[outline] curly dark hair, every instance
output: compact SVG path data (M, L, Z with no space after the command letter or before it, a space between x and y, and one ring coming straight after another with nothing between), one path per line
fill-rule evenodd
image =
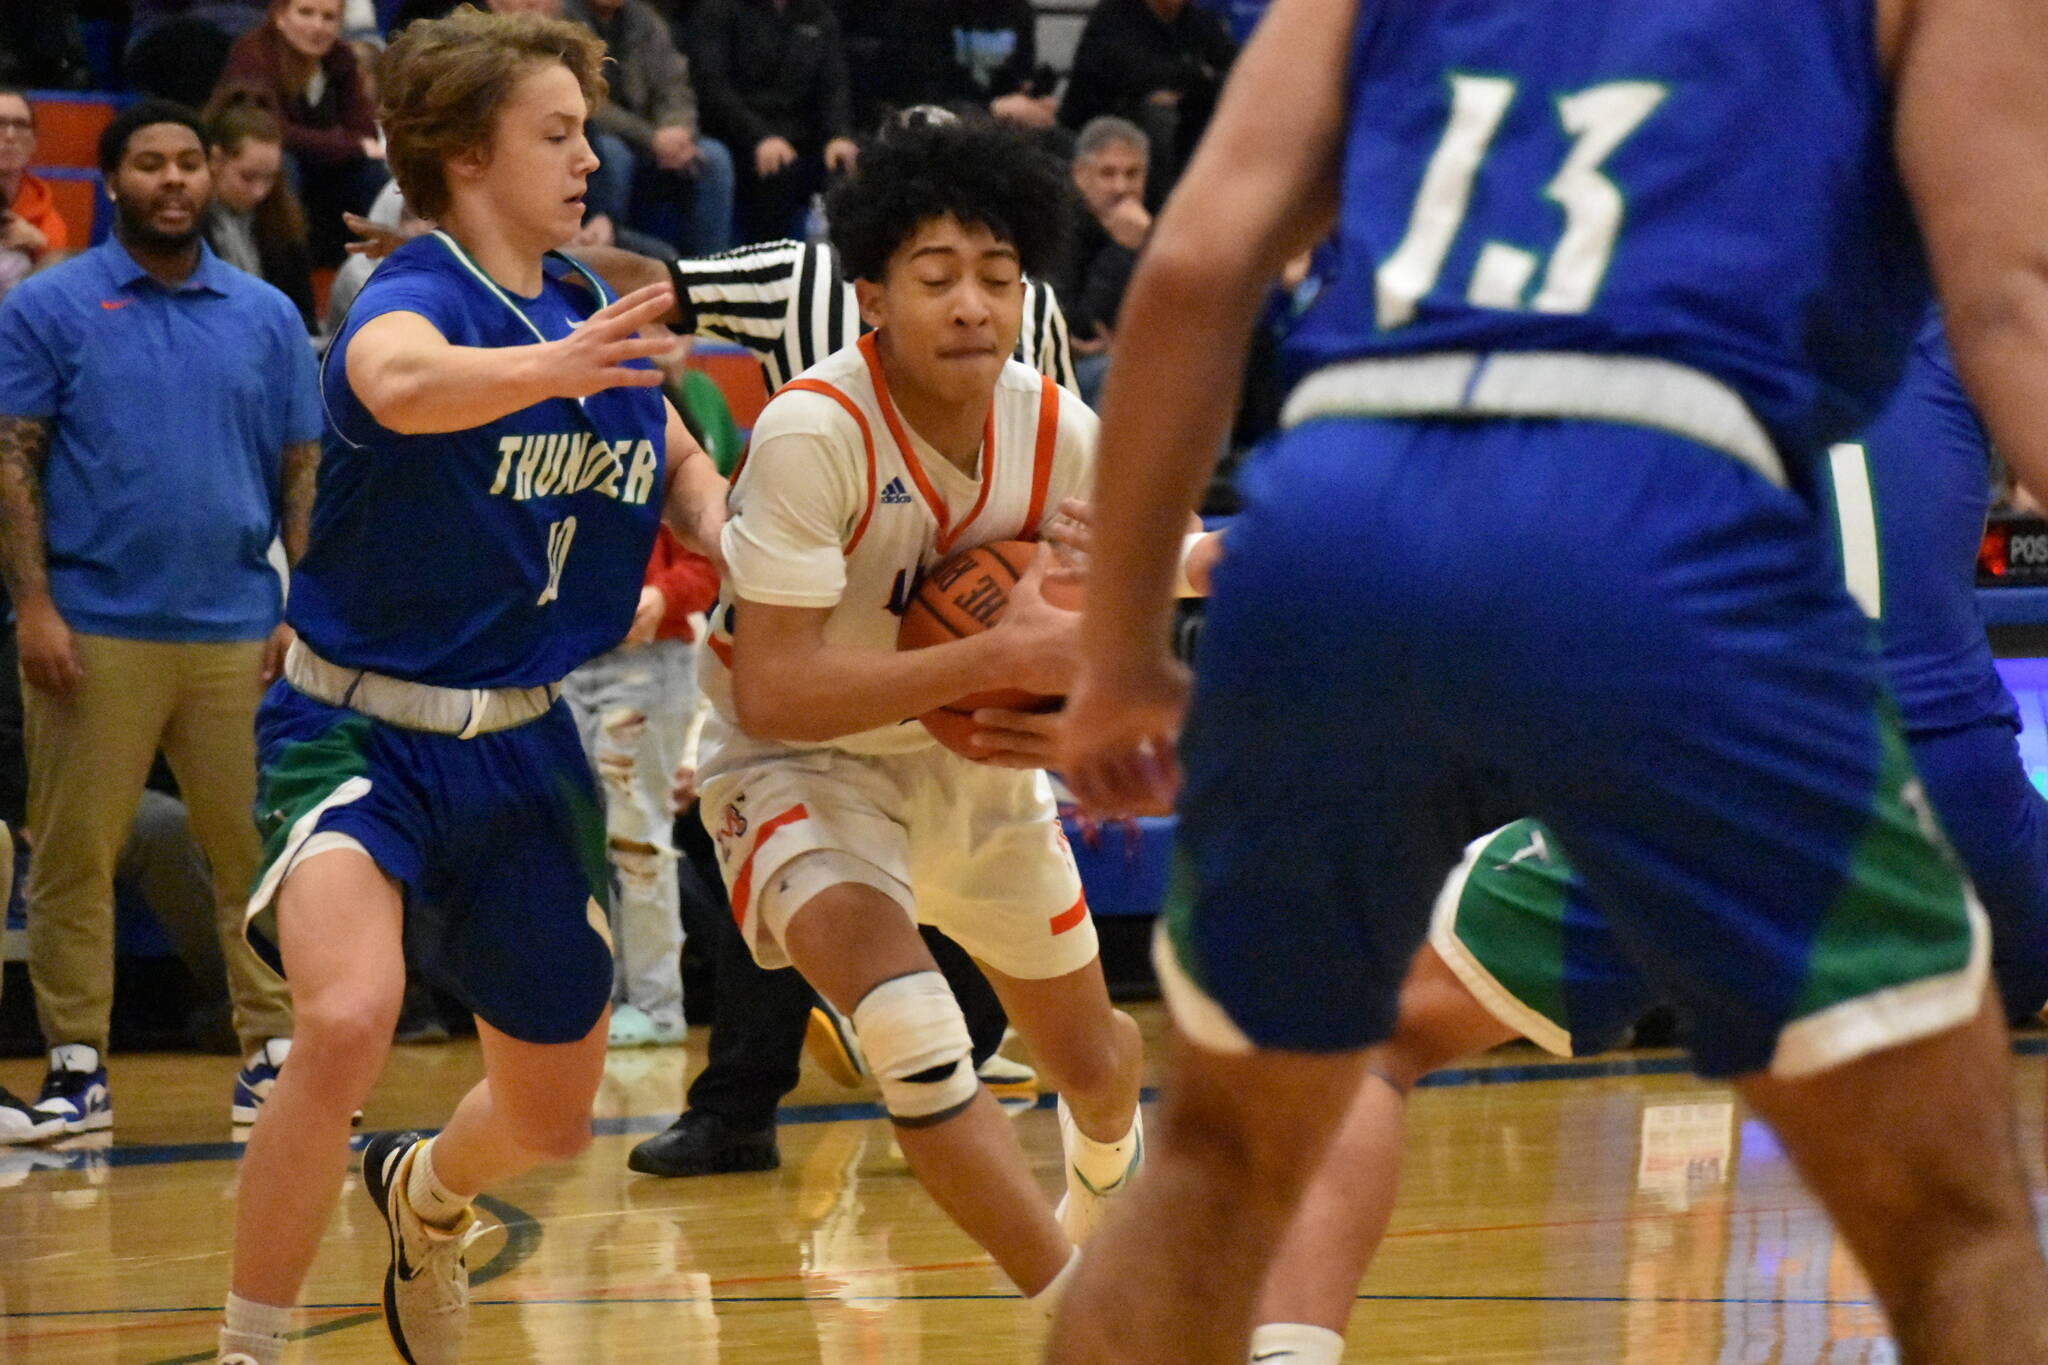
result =
M916 121L888 127L862 146L857 173L833 189L826 202L832 240L846 277L880 282L895 251L928 221L947 216L984 229L1015 248L1024 272L1042 276L1064 253L1074 218L1068 202L1073 190L1065 168L1028 135L994 119Z

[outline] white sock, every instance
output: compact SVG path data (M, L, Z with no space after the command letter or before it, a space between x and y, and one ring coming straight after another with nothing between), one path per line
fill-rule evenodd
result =
M227 1296L224 1323L219 1334L218 1353L224 1357L234 1353L246 1354L260 1365L280 1365L286 1345L293 1309L289 1306L277 1306L253 1302L231 1293Z
M1071 1283L1081 1261L1081 1248L1075 1247L1067 1262L1051 1281L1035 1294L1027 1296L1026 1301L1046 1319L1050 1320L1056 1312L1060 1300Z
M1344 1347L1344 1339L1339 1333L1313 1325L1293 1323L1267 1323L1257 1327L1252 1334L1250 1359L1255 1362L1283 1362L1287 1365L1339 1365Z
M1070 1128L1072 1144L1067 1156L1075 1171L1093 1187L1102 1190L1112 1186L1124 1176L1138 1150L1140 1139L1138 1113L1134 1111L1131 1126L1122 1137L1113 1142L1104 1142L1091 1138L1075 1124Z
M405 1193L407 1201L419 1218L430 1226L442 1229L453 1228L470 1205L470 1198L450 1191L435 1174L432 1162L433 1139L419 1145L413 1154Z
M101 1064L99 1051L88 1044L68 1044L52 1048L49 1055L50 1070L63 1070L88 1074L99 1069Z

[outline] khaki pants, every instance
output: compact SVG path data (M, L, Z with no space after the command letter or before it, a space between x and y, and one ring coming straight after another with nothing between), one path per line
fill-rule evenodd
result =
M216 918L238 1033L245 1055L270 1038L291 1035L288 989L255 956L242 936L243 912L261 851L252 815L257 779L253 721L260 695L261 641L203 644L144 641L78 634L74 646L85 677L72 697L61 701L24 680L23 695L32 854L27 890L29 962L41 1029L49 1046L82 1043L107 1051L114 982L113 876L155 754L161 747L180 786L194 835L212 868Z

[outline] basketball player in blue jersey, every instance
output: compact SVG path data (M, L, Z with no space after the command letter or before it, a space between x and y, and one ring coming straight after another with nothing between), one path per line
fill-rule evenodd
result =
M1279 0L1238 65L1222 111L1158 226L1128 298L1108 391L1084 652L1062 769L1097 812L1158 807L1172 796L1186 687L1165 650L1174 548L1229 410L1240 354L1266 283L1293 254L1334 231L1340 265L1291 341L1301 372L1281 434L1250 468L1208 618L1185 738L1181 868L1195 892L1163 925L1158 967L1184 1039L1150 1169L1085 1261L1053 1334L1055 1360L1240 1361L1274 1244L1372 1046L1393 1030L1399 985L1463 841L1446 796L1484 767L1569 848L1591 902L1686 1023L1697 1067L1732 1080L1781 1138L1869 1274L1908 1361L2048 1361L2048 1285L2011 1134L2009 1068L1981 910L1933 830L1862 616L1844 588L1816 490L1826 450L1877 415L1928 303L1913 205L1940 270L1953 343L1994 435L2029 486L2048 490L2048 443L2031 425L2048 387L2047 106L2009 98L2048 65L2048 15L2018 0L1704 0L1652 7L1615 0L1468 0L1455 6Z
M601 807L558 681L625 633L660 517L697 549L716 551L724 484L659 394L648 358L668 344L634 334L672 303L665 288L612 301L603 287L551 252L576 233L592 156L584 120L603 92L601 44L579 26L532 16L484 15L466 7L447 19L410 25L384 58L380 120L405 195L443 227L397 252L362 290L325 360L322 390L329 420L309 548L296 573L288 615L299 639L257 719L266 864L251 898L252 936L275 947L303 1014L302 1033L250 1140L240 1180L232 1290L220 1339L222 1360L276 1365L295 1300L342 1181L349 1121L381 1070L404 987L403 920L412 915L428 969L475 1012L485 1072L435 1139L381 1133L363 1151L363 1182L388 1226L391 1261L381 1299L394 1346L411 1365L453 1365L468 1316L464 1248L478 1225L469 1203L480 1190L583 1149L604 1060L612 967Z
M1879 420L1856 441L1832 449L1828 481L1849 589L1880 627L1883 670L1931 805L1979 893L1992 928L1993 970L2008 1017L2030 1019L2048 1006L2048 802L2031 784L2017 749L2018 709L1995 670L1976 596L1975 565L1990 495L1990 454L1985 433L1954 372L1940 324L1931 320L1915 343L1901 385ZM1565 850L1540 823L1525 819L1473 841L1436 903L1429 935L1402 987L1400 1018L1393 1037L1378 1047L1269 1272L1251 1357L1295 1365L1336 1365L1360 1280L1385 1234L1398 1182L1406 1094L1423 1075L1517 1036L1562 1056L1585 1056L1614 1047L1655 999L1654 990L1576 883Z

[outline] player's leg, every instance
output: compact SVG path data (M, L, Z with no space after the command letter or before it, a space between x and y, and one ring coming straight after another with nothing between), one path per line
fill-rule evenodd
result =
M541 1044L522 1042L480 1018L477 1023L486 1076L465 1094L446 1126L429 1144L434 1175L449 1195L465 1206L474 1196L547 1162L568 1160L580 1154L591 1141L590 1107L603 1072L607 1039L604 1020L575 1042Z
M282 884L277 915L279 945L295 999L296 1027L292 1055L260 1111L243 1156L236 1203L233 1286L223 1350L240 1349L266 1365L278 1359L286 1319L259 1312L289 1315L328 1222L350 1158L348 1143L353 1115L371 1090L388 1050L405 983L401 897L398 887L360 850L338 849L308 858L294 867Z
M1559 838L1629 950L1685 1018L1701 1072L1736 1078L1770 1120L1871 1276L1910 1361L2042 1361L2048 1284L2014 1150L2003 1039L1981 1020L1990 946L1982 915L1936 834L1879 677L1866 620L1850 600L1812 507L1732 461L1652 433L1576 429L1569 462L1523 460L1521 495L1557 510L1579 545L1626 547L1626 554L1587 556L1574 591L1590 601L1624 600L1646 575L1684 588L1637 596L1628 614L1549 614L1551 633L1496 652L1506 676L1552 676L1565 691L1529 694L1529 724L1501 725L1474 708L1472 730L1525 774L1552 774L1532 805ZM1637 704L1602 705L1624 679ZM1638 515L1654 499L1684 515Z
M1384 549L1404 527L1375 506L1412 472L1403 450L1373 462L1351 423L1326 423L1287 434L1246 474L1246 503L1211 599L1186 734L1176 880L1154 956L1182 1044L1169 1059L1148 1143L1148 1169L1091 1245L1057 1323L1047 1358L1068 1365L1112 1361L1242 1365L1269 1263L1330 1136L1357 1090L1366 1049L1394 1034L1400 984L1427 927L1429 907L1471 833L1458 827L1453 792L1463 775L1428 704L1416 706L1412 678L1434 656L1432 615L1410 607L1421 580ZM1454 506L1438 486L1415 491L1432 506Z
M1362 1078L1279 1246L1267 1278L1252 1343L1254 1354L1299 1340L1332 1350L1331 1333L1341 1339L1360 1282L1384 1238L1398 1193L1408 1097L1415 1084L1431 1072L1520 1036L1490 1013L1427 943L1419 951L1402 988L1400 1017L1394 1037L1367 1052ZM1319 1365L1312 1346L1297 1346L1298 1365ZM1285 1330L1300 1327L1314 1329L1306 1334Z
M776 879L789 884L785 893L800 896L777 933L791 960L816 989L851 1019L879 1085L906 1159L940 1209L990 1253L1028 1297L1050 1288L1070 1261L1073 1251L1032 1179L1014 1129L973 1073L965 1022L904 906L874 886L842 881L811 890L800 858ZM765 915L778 915L772 899L762 906Z
M1177 1033L1154 1120L1146 1171L1097 1234L1061 1306L1046 1359L1067 1363L1175 1361L1177 1365L1242 1365L1250 1326L1268 1265L1346 1103L1356 1091L1363 1052L1212 1051Z
M1056 1213L1069 1236L1078 1242L1088 1240L1113 1198L1138 1171L1143 1153L1139 1109L1144 1047L1136 1024L1128 1015L1111 1007L1098 956L1081 968L1052 978L1030 979L1007 975L984 963L982 968L1028 1047L1048 1086L1057 1092L1068 1189Z
M1885 1305L1905 1361L1965 1365L1996 1361L2035 1365L2048 1361L2048 1289L2013 1134L2007 1036L1995 995L1988 995L1976 1020L1965 1026L1873 1054L1813 1076L1789 1081L1758 1073L1739 1081L1744 1099L1773 1126L1806 1181L1825 1204Z

